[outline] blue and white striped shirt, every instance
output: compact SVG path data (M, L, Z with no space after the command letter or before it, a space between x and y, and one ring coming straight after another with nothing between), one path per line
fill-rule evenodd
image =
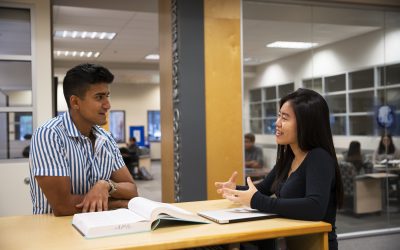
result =
M43 192L36 181L35 176L69 176L71 183L71 194L83 195L87 193L94 185L98 181L102 179L106 180L110 178L111 174L125 165L117 145L111 135L103 129L98 126L93 126L92 131L96 138L94 149L89 138L81 134L72 121L69 112L65 113L50 120L37 129L33 135L31 142L29 163L30 167L30 189L33 206L33 214L39 214L52 213L52 210Z

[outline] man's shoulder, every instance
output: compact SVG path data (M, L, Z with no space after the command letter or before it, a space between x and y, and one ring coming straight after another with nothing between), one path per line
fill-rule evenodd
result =
M59 128L62 123L62 119L58 116L56 117L54 117L48 120L40 126L39 126L37 130L54 130Z

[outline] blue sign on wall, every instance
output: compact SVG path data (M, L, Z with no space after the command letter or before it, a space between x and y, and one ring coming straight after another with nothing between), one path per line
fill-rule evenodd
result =
M381 105L383 106L379 106L376 111L376 120L378 125L383 128L390 128L394 126L395 122L395 110L393 106L385 105Z
M130 126L129 129L129 138L135 137L136 139L136 144L139 146L146 146L146 143L144 133L144 126Z

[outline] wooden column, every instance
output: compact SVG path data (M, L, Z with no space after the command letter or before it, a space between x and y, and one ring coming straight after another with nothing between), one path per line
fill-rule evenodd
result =
M215 189L214 182L227 180L234 171L238 171L241 184L243 177L242 87L241 42L240 20L241 16L241 0L199 0L187 1L183 0L169 1L159 0L160 51L161 117L162 141L161 153L162 161L162 200L166 202L199 200L220 198Z
M214 182L217 181L227 180L234 170L239 172L239 180L243 179L243 142L242 99L241 30L241 0L204 0L204 12L205 54L205 65L206 113L207 169L207 189L208 199L215 199L221 197L215 191Z

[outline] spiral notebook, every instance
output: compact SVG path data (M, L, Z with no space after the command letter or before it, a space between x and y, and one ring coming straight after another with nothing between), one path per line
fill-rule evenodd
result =
M239 207L241 208L236 208L216 210L210 210L198 212L198 216L199 215L217 223L222 224L232 223L239 222L247 221L264 219L269 218L274 218L278 216L276 214L268 213L264 213L257 210L245 207Z

